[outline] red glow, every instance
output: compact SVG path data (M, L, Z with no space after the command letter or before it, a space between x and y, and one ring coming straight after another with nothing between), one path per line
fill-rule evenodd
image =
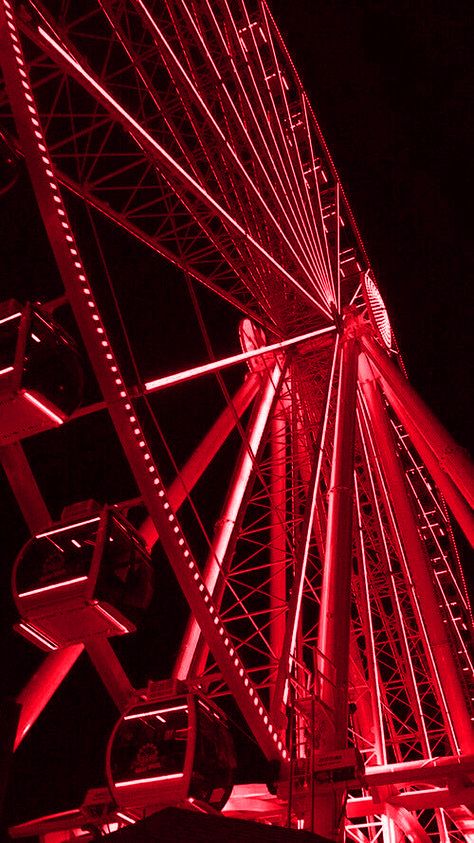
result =
M35 535L36 539L47 537L83 526L99 521L101 517L97 516L92 518L65 526L41 533Z
M132 780L120 782L115 783L115 787L119 788L124 787L129 787L141 784L145 784L162 781L169 780L175 780L183 777L185 773L178 773L174 774L169 774L155 777L139 779Z
M38 408L47 416L53 421L60 425L64 423L64 419L56 413L51 410L35 397L28 392L23 389L23 394L26 399L31 403Z
M34 628L24 622L20 622L18 625L27 635L32 637L52 651L59 649L56 644L49 639L44 636L40 633Z
M221 370L235 364L243 362L256 357L271 353L274 353L297 344L302 343L323 335L335 332L335 327L331 327L311 332L294 337L284 341L268 345L215 361L177 373L153 380L145 383L145 390L151 391L189 380L201 375Z
M21 312L17 312L1 319L0 320L0 325L12 320L20 317L21 316Z
M285 268L242 226L192 176L178 164L170 154L161 146L153 138L111 95L96 79L59 44L42 27L38 27L38 32L68 66L73 68L101 98L105 100L115 113L129 125L133 132L137 134L165 165L170 168L174 175L189 188L217 213L220 218L226 222L233 231L239 235L257 251L281 275L295 287L320 310L329 315L329 311L325 303L319 302Z
M76 578L35 589L25 592L19 593L17 597L24 597L53 590L64 587L83 581L87 581L87 576L82 576Z
M130 629L116 619L113 615L106 610L96 601L94 604L98 612L103 615L106 619L110 621L117 627L125 633L129 633Z
M158 716L162 714L174 712L176 711L187 710L187 705L182 705L166 708L156 709L143 711L139 713L132 714L124 716L124 720L141 719L139 718L148 717L154 715Z
M135 824L137 820L121 812L116 812L116 816L121 819L131 824Z
M452 637L430 636L431 604L411 569L422 566L396 523L404 518L391 473L377 455L378 439L384 439L402 464L405 436L432 471L395 402L391 416L400 449L362 405L355 454L348 435L357 413L342 394L337 362L354 342L358 352L369 333L382 357L389 359L385 310L368 274L364 251L325 144L266 3L201 2L161 3L156 23L144 0L121 4L98 2L96 13L108 19L100 70L92 71L85 57L95 32L74 25L74 3L56 36L53 12L42 30L32 21L18 23L47 59L33 70L34 85L41 84L41 109L36 110L27 72L30 53L23 62L10 2L2 0L0 18L9 37L0 43L2 69L25 160L71 305L110 417L136 480L138 494L190 607L199 645L190 667L193 677L199 677L200 647L209 653L210 693L229 692L266 757L288 758L282 742L290 734L292 759L304 762L306 793L296 795L297 825L335 836L332 799L313 777L315 740L340 746L348 737L347 688L357 701L352 734L370 770L378 770L382 781L360 778L357 790L387 785L387 817L377 817L379 793L361 799L360 816L368 816L368 837L394 840L403 834L393 816L404 803L407 771L375 766L388 759L420 763L419 781L436 781L427 759L446 748L462 711L440 685L436 654L456 653ZM251 316L256 311L272 340L324 324L330 327L265 346L263 337L241 353L149 381L147 393L256 358L259 364L255 404L244 418L228 400L242 443L237 465L208 494L225 494L224 515L214 524L202 524L209 539L209 570L193 554L175 513L220 447L213 442L177 474L170 489L163 482L141 426L141 391L126 389L103 322L84 270L55 175L66 165L68 188L100 210L110 198L108 218L168 257L176 247L176 263L200 281ZM86 649L124 719L165 725L171 712L188 709L186 705L152 709L165 698L135 694L104 636L105 618L125 632L130 631L97 601L87 600L99 632ZM424 566L441 590L452 559L445 556L444 514L435 490L431 498L435 516L422 525L434 547ZM184 791L183 772L154 776L119 782L124 804L153 802L153 793ZM74 528L100 521L98 517L38 534L60 550L94 543L98 525L77 533ZM266 378L274 367L284 366L285 348L291 348L289 368L264 421L261 402ZM168 97L156 90L152 67L167 71L186 120L167 114ZM413 815L413 840L438 823L439 839L447 840L456 817ZM29 689L35 719L52 682L52 668ZM118 53L128 61L126 107L114 98ZM427 507L414 473L405 484L418 518ZM352 332L344 330L343 310L349 301L362 316ZM448 603L443 618L448 634L460 621L458 603ZM25 592L20 597L46 592L88 579L84 576ZM37 505L29 524L32 533L51 523ZM24 397L59 424L64 420L44 403L29 393ZM50 650L56 645L23 622L20 629ZM440 471L458 461L445 449L439 452ZM445 791L455 791L461 778L454 768ZM135 95L142 97L151 121L144 123ZM159 145L152 130L154 106L160 121ZM361 824L349 827L354 839L367 839ZM43 659L60 665L65 649ZM330 711L330 726L316 709L313 703ZM283 701L290 716L296 727L286 730ZM94 104L86 116L77 112L81 102ZM112 816L134 823L127 813L117 813L116 801ZM328 332L327 341L298 345ZM124 153L112 144L124 132ZM392 401L382 371L383 398ZM108 470L113 500L119 488ZM337 808L337 824L345 813L342 802ZM192 502L200 519L200 494ZM71 174L84 174L84 189ZM454 728L443 726L440 709ZM20 311L0 321L22 319ZM176 224L175 244L167 230ZM287 812L280 803L278 824ZM61 124L67 125L64 151ZM424 465L413 465L423 479ZM351 531L352 511L359 517ZM148 220L140 230L141 212ZM275 431L282 420L283 437Z

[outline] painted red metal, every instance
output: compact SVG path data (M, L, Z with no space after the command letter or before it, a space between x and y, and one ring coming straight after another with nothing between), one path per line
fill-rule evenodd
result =
M394 449L389 426L375 379L370 374L370 368L362 360L361 385L370 416L376 446L387 483L389 494L393 503L398 530L405 549L407 563L414 587L415 598L423 608L422 620L426 628L426 644L434 683L438 688L438 703L444 719L447 733L453 731L457 742L453 749L468 754L473 752L474 738L472 723L464 690L458 677L458 669L453 658L452 649L435 590L427 556L421 542L418 528L406 490L405 479Z
M438 474L442 485L442 471L456 485L460 493L472 508L474 505L474 469L467 454L453 439L431 412L401 373L373 341L363 337L364 347L382 377L385 390L389 399L394 400L401 419L409 432L414 431L418 442L425 442L424 453L431 451L441 470ZM449 484L439 488L449 496Z
M228 682L245 713L246 719L259 734L259 741L267 757L286 757L286 751L267 715L256 688L249 678L228 638L219 633L222 625L171 507L156 466L153 462L142 430L137 421L131 399L119 370L84 269L61 196L58 183L52 174L52 162L47 154L43 135L32 121L37 119L29 82L23 75L25 63L21 50L17 47L18 37L10 4L6 2L1 23L8 33L1 50L1 55L7 86L11 96L31 179L67 294L112 420L145 502L185 595ZM102 87L48 34L39 28L41 36L68 67L72 67L91 90L98 94ZM126 114L108 93L104 100L124 119ZM153 152L159 152L159 146L148 136ZM143 129L132 119L130 124L142 135ZM186 177L187 186L194 184L194 179ZM171 157L166 153L164 161Z
M322 738L321 750L343 749L347 744L347 724L349 645L351 587L353 503L353 476L358 349L358 341L355 335L353 319L348 315L342 342L332 467L329 491L328 518L320 612L320 622L316 657L321 701L329 710L333 719L334 733Z
M316 757L347 748L348 733L350 612L351 600L354 490L354 472L355 412L357 389L357 373L359 346L352 314L347 314L341 345L340 367L331 473L328 495L327 527L317 646L315 657L317 669L316 682L317 695L328 716L326 726L321 729L319 739L312 749ZM344 788L322 789L316 784L313 791L314 806L313 830L332 839L339 839L342 834L341 827L345 795Z
M106 415L110 438L117 436L147 516L141 528L149 547L159 539L194 618L181 647L177 674L192 674L213 696L232 697L263 755L281 764L278 796L272 799L248 791L238 808L280 825L318 829L337 839L347 789L357 787L346 806L346 837L358 841L469 840L469 814L460 806L471 798L471 722L467 704L473 672L468 640L472 615L441 493L468 536L473 532L467 461L407 384L390 355L395 342L354 219L309 102L266 2L203 0L146 4L140 0L97 0L86 5L62 3L61 23L35 3L18 16L10 0L2 0L0 58L15 130L66 293L57 300L70 305L103 399L90 406ZM143 375L137 362L132 386L118 365L135 343L119 341L98 277L86 274L68 211L66 190L153 252L159 252L254 325L253 337L267 337L234 355L236 330L229 350L203 363L199 353L183 366L159 358ZM217 377L226 399L225 369L248 360L253 372L215 423L212 414L202 443L189 442L188 459L167 490L161 475L161 451L143 418L153 419L153 392L206 375ZM205 553L193 554L184 502L238 429L243 443L234 449L222 516L216 524L205 523ZM18 744L83 650L79 645L51 653L19 697L23 707L17 739ZM6 473L31 532L53 535L40 485L16 442L1 453ZM86 647L108 691L122 711L135 694L122 665L106 641L89 639ZM34 392L26 400L48 428L64 420ZM363 398L355 405L359 343L373 364L377 383L364 356L358 378ZM93 604L105 623L125 624L102 604ZM31 640L42 633L25 620L23 631ZM45 596L42 587L25 589L27 599ZM202 315L194 304L206 345L211 350ZM8 359L0 368L0 379L12 375ZM43 636L42 646L49 650L61 643ZM180 794L169 779L169 802ZM115 501L114 477L109 476L110 501ZM206 504L201 504L199 527L206 521ZM121 330L127 333L127 313L121 313ZM249 424L241 422L253 401ZM153 348L156 336L142 338ZM112 278L118 267L104 266ZM73 415L79 421L91 407Z
M17 702L21 705L21 709L14 749L18 747L45 707L55 692L69 672L81 654L84 648L82 644L75 644L65 649L48 655L37 671L17 697Z
M242 508L249 494L249 485L253 479L263 436L281 390L286 368L285 363L275 362L274 368L266 373L257 404L254 408L246 440L242 443L241 453L234 472L220 522L206 564L203 577L206 586L219 608L222 596L222 579L229 567L229 560L234 551L237 539L236 533L240 528L240 517ZM174 669L174 676L182 680L193 674L200 675L204 669L208 651L203 641L198 648L200 633L199 624L195 618L191 618L187 627Z
M258 389L259 381L258 376L250 375L235 395L231 405L227 406L219 418L214 424L198 446L193 454L180 471L179 475L170 486L169 491L170 502L174 510L178 510L186 498L192 491L195 485L234 429L238 420L254 398ZM150 550L158 538L158 534L151 520L148 516L141 526L139 530Z

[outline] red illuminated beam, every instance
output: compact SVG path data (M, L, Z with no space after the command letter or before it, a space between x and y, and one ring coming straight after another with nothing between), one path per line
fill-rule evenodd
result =
M56 690L77 660L84 648L82 644L74 644L65 649L49 654L39 668L18 696L17 701L21 706L21 710L14 747L16 750Z
M473 753L474 739L472 723L464 691L441 612L433 580L433 574L420 538L419 530L407 492L403 470L392 443L393 439L379 387L365 356L361 354L359 361L359 378L362 393L369 417L377 451L387 484L394 511L398 531L406 556L413 585L413 598L422 605L424 610L419 622L424 630L425 650L445 727L454 751L459 750L463 753Z
M176 780L184 777L184 773L180 773L170 774L165 774L158 776L151 777L139 779L134 779L120 782L116 782L114 786L117 788L131 787L142 784L151 784L162 781L167 780Z
M318 272L316 266L307 266L312 257L311 251L307 243L305 248L301 249L302 234L294 232L291 243L286 234L286 230L292 228L288 218L285 229L281 228L280 221L285 212L284 206L280 208L279 219L275 217L254 180L250 176L247 170L233 146L227 139L226 135L218 121L214 117L189 74L188 74L152 15L141 0L134 0L137 11L142 17L150 31L156 43L166 56L174 74L190 96L194 104L201 112L202 119L210 126L214 133L216 145L223 145L233 164L248 186L253 197L255 204L260 205L278 233L278 237L285 242L294 257L298 262L303 273L307 276L310 283L316 286L314 275ZM183 9L188 16L190 25L195 27L197 35L199 31L196 22L185 4ZM201 45L208 61L212 62L212 58L202 39ZM216 68L217 78L223 87L223 82ZM252 153L258 161L258 152L253 148ZM270 190L274 186L268 176ZM297 253L293 244L297 244L299 248Z
M87 580L87 576L82 576L52 584L34 589L24 592L19 593L17 597L25 597L30 596L68 586L76 584Z
M217 216L226 228L245 243L252 251L271 265L278 275L295 287L321 312L328 316L329 311L325 304L318 300L292 275L244 228L209 194L207 190L168 153L120 104L86 68L68 52L67 47L57 41L40 26L34 31L46 52L54 57L58 64L69 72L88 90L97 98L135 140L168 175L175 191L179 194L182 189L187 190Z
M335 333L336 329L333 325L326 328L310 332L275 343L215 361L183 371L149 381L144 384L147 392L155 391L193 379L202 375L209 374L266 354L274 353L330 333Z
M252 373L246 379L232 400L210 429L172 483L169 489L170 504L174 510L178 510L218 452L257 393L260 379L258 374ZM150 550L158 538L157 530L151 518L147 516L140 528L140 532Z
M238 462L232 478L224 507L204 571L204 581L209 592L213 596L218 608L222 594L214 595L220 577L225 576L229 555L235 547L235 535L239 525L239 515L254 473L256 460L273 406L281 388L284 372L277 363L272 374L267 374L267 381L259 402L254 408L247 439L243 442ZM199 675L204 668L207 656L207 648L199 647L200 629L196 619L191 617L183 639L174 669L174 676L180 679L186 679L192 671ZM196 654L199 663L192 669Z
M215 608L175 515L171 508L164 485L146 443L146 438L136 417L130 395L126 388L90 286L59 190L40 125L18 38L11 0L3 0L0 10L0 21L7 35L0 43L0 53L6 82L33 186L58 266L80 331L112 420L147 508L159 532L162 543L183 592L193 612L199 620L204 635L226 682L264 754L269 758L287 760L287 753L273 723L269 721L255 684L248 676Z
M430 450L438 462L441 471L451 479L470 506L474 508L474 469L465 451L458 445L435 417L389 358L370 337L362 336L362 343L364 349L380 374L387 397L394 407L409 435L414 431L416 438L425 442L425 447ZM444 492L442 484L439 489Z
M168 713L185 710L189 709L187 705L179 705L170 707L153 709L151 710L146 710L134 713L124 716L124 721L148 718L152 716L158 717L163 714Z
M39 409L42 413L48 417L54 422L59 425L63 424L65 419L53 411L42 402L30 393L25 390L23 390L22 394L29 402Z
M29 530L33 533L43 530L51 523L50 515L22 446L18 441L0 448L0 460Z

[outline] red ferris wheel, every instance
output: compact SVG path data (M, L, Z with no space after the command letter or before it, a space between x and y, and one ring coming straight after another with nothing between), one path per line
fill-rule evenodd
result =
M26 169L54 258L48 276L18 299L3 302L0 314L1 461L30 533L13 566L16 631L45 653L35 673L20 692L15 747L41 726L41 713L85 650L118 710L104 754L107 782L87 794L82 805L13 826L12 837L38 836L45 843L102 835L176 805L255 823L254 837L265 824L321 835L324 839L454 841L472 838L472 614L449 516L473 542L472 471L467 459L409 385L383 301L354 219L307 96L265 0L98 0L13 3L3 0L0 10L1 117L10 154ZM153 582L168 564L190 609L182 636L165 591L153 630L173 656L171 675L157 674L152 641L146 675L137 687L120 645L154 609ZM266 775L242 782L230 734L233 720L252 738L255 751L266 763ZM67 472L54 455L67 454Z

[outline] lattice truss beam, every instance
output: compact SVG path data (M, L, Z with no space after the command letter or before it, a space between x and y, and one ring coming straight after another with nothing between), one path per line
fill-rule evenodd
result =
M246 4L238 0L143 2L28 3L22 12L4 0L1 13L4 82L0 113L25 160L63 284L109 419L129 463L137 496L148 512L141 529L150 546L159 539L192 611L175 667L175 677L198 680L225 705L234 700L263 754L290 768L289 814L309 819L315 786L308 786L318 754L355 747L365 764L347 803L347 836L353 839L468 839L469 813L459 806L472 790L464 760L473 752L469 708L472 699L471 614L446 504L471 536L473 517L466 513L466 463L455 455L436 467L450 445L422 407L410 404L393 337L381 329L379 304L360 237L310 105L265 2ZM162 481L165 448L157 432L150 369L136 361L127 344L127 316L118 324L97 281L86 270L80 253L81 229L74 220L79 197L97 228L113 224L186 272L195 314L211 357L212 350L199 301L202 287L238 317L253 320L245 381L232 400L217 359L213 364L227 404L173 479ZM41 675L21 693L20 741L83 648L48 656ZM2 460L32 533L43 527L48 513L20 445L4 447ZM229 438L233 439L233 469L220 513L200 512L198 487ZM134 692L112 652L115 674L102 677L120 708ZM334 619L329 608L339 600L348 610ZM341 627L341 653L334 643L336 623ZM447 761L440 775L435 759ZM327 808L334 797L321 794Z

